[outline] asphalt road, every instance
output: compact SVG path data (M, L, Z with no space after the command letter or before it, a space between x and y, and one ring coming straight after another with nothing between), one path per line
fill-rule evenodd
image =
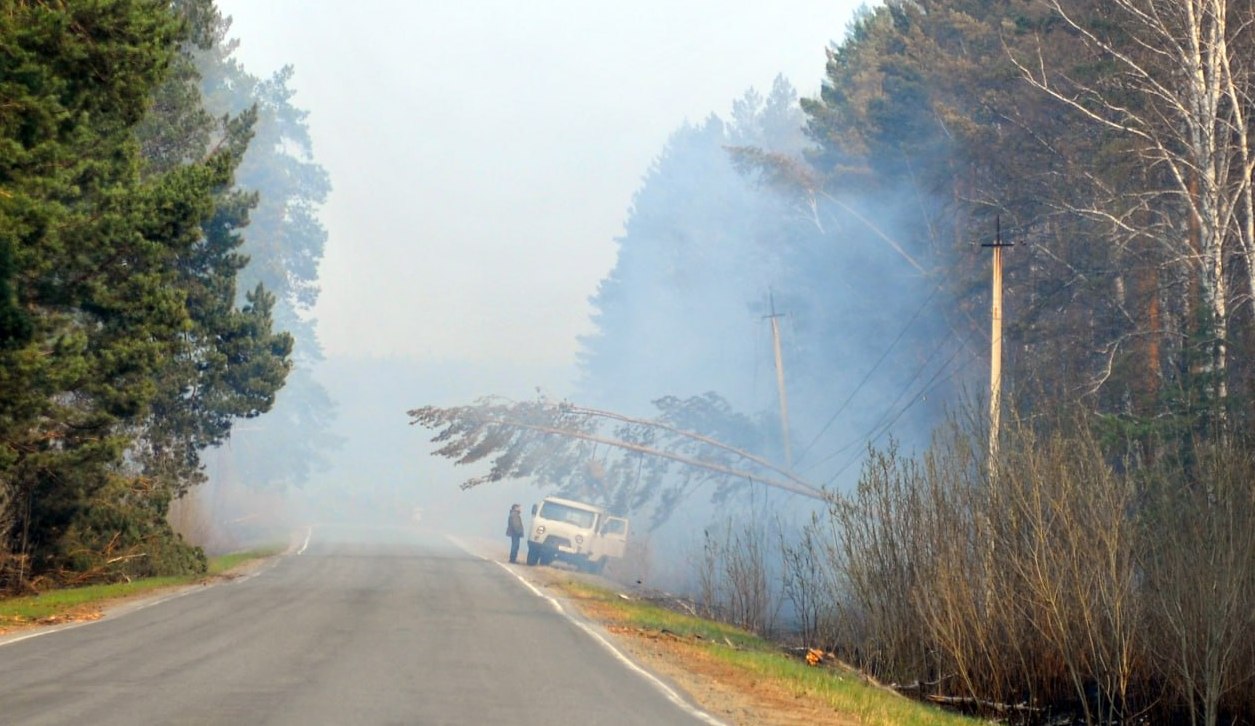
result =
M199 589L105 620L0 645L0 724L698 724L696 713L676 704L664 687L639 672L497 564L469 555L441 538L416 532L355 531L316 528L304 552L286 556L249 578Z

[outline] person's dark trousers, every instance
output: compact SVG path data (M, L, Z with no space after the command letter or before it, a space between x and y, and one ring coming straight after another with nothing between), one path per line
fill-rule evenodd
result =
M511 536L511 546L509 560L512 564L516 562L518 552L521 538L520 536Z

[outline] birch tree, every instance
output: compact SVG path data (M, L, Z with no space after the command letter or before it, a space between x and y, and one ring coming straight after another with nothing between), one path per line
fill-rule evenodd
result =
M1012 50L1012 59L1028 82L1100 128L1127 140L1146 173L1143 188L1130 195L1123 189L1076 211L1106 223L1119 245L1146 238L1161 246L1169 265L1185 271L1202 307L1206 353L1205 371L1215 378L1208 388L1216 401L1224 401L1232 304L1250 299L1255 290L1255 233L1251 187L1252 157L1248 116L1253 80L1241 50L1248 47L1253 12L1249 3L1226 0L1110 0L1099 5L1073 0L1042 0L1047 8L1094 53L1089 61L1107 67L1094 81L1072 74L1052 62L1040 42L1034 58ZM1239 275L1245 275L1241 297L1236 297L1228 284Z

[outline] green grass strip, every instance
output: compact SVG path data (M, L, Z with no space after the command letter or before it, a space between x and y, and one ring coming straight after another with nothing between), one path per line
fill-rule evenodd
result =
M129 582L95 585L46 591L37 595L0 599L0 626L39 620L65 614L77 608L144 593L166 587L191 583L197 581L200 576L178 576L172 577L145 578Z
M284 548L268 547L208 558L208 567L206 575L194 575L147 578L124 582L51 590L34 595L0 599L0 628L49 619L68 614L75 610L97 605L113 600L147 593L168 587L195 583L210 577L222 574L249 561L278 554Z
M218 556L209 557L207 573L211 575L219 575L249 561L277 555L284 551L284 547L272 546Z
M782 653L776 645L736 627L678 612L640 600L623 600L617 593L581 582L567 581L559 586L572 600L594 601L611 609L616 624L632 626L645 630L667 630L681 637L693 638L693 645L705 649L710 655L726 664L774 684L798 696L815 699L830 706L835 712L856 718L859 723L880 726L969 726L986 722L947 712L935 706L917 701L869 684L855 671L838 667L813 667L798 659Z
M866 683L859 674L841 668L813 667L778 652L771 653L736 650L714 644L705 646L714 657L730 665L776 683L796 695L815 699L827 704L836 712L857 717L858 723L891 726L900 724L910 726L955 726L985 723L978 720L947 712L935 706L910 699Z

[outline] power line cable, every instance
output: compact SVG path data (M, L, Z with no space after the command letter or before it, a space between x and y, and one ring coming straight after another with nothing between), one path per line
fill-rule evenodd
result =
M876 421L867 433L850 441L836 450L809 465L806 469L812 470L838 456L864 441L880 427L886 419L893 415L894 408L910 391L914 384L935 358L947 341L942 341L925 362L908 381L901 391L889 405L886 410Z
M861 390L896 346L902 339L920 315L940 289L940 284L934 288L904 326L897 336L884 351L851 393L847 397L795 460L795 466L799 464Z
M891 417L895 408L910 391L915 383L926 370L949 341L949 339L943 339L939 343L907 382L903 388L868 432L862 436L854 439L850 442L813 463L807 468L812 469L840 455L856 445L866 441L881 428L885 421ZM946 367L963 348L959 345L939 369L939 372ZM901 411L893 419L900 417ZM914 401L907 404L908 408Z
M905 405L894 417L880 426L874 427L865 439L864 444L872 444L879 440L911 407L925 396L938 385L947 382L977 356L973 354L941 381L936 380L962 348L957 348L954 352L910 402ZM852 465L862 457L861 452L854 456L835 472L827 481L826 486L831 484Z

